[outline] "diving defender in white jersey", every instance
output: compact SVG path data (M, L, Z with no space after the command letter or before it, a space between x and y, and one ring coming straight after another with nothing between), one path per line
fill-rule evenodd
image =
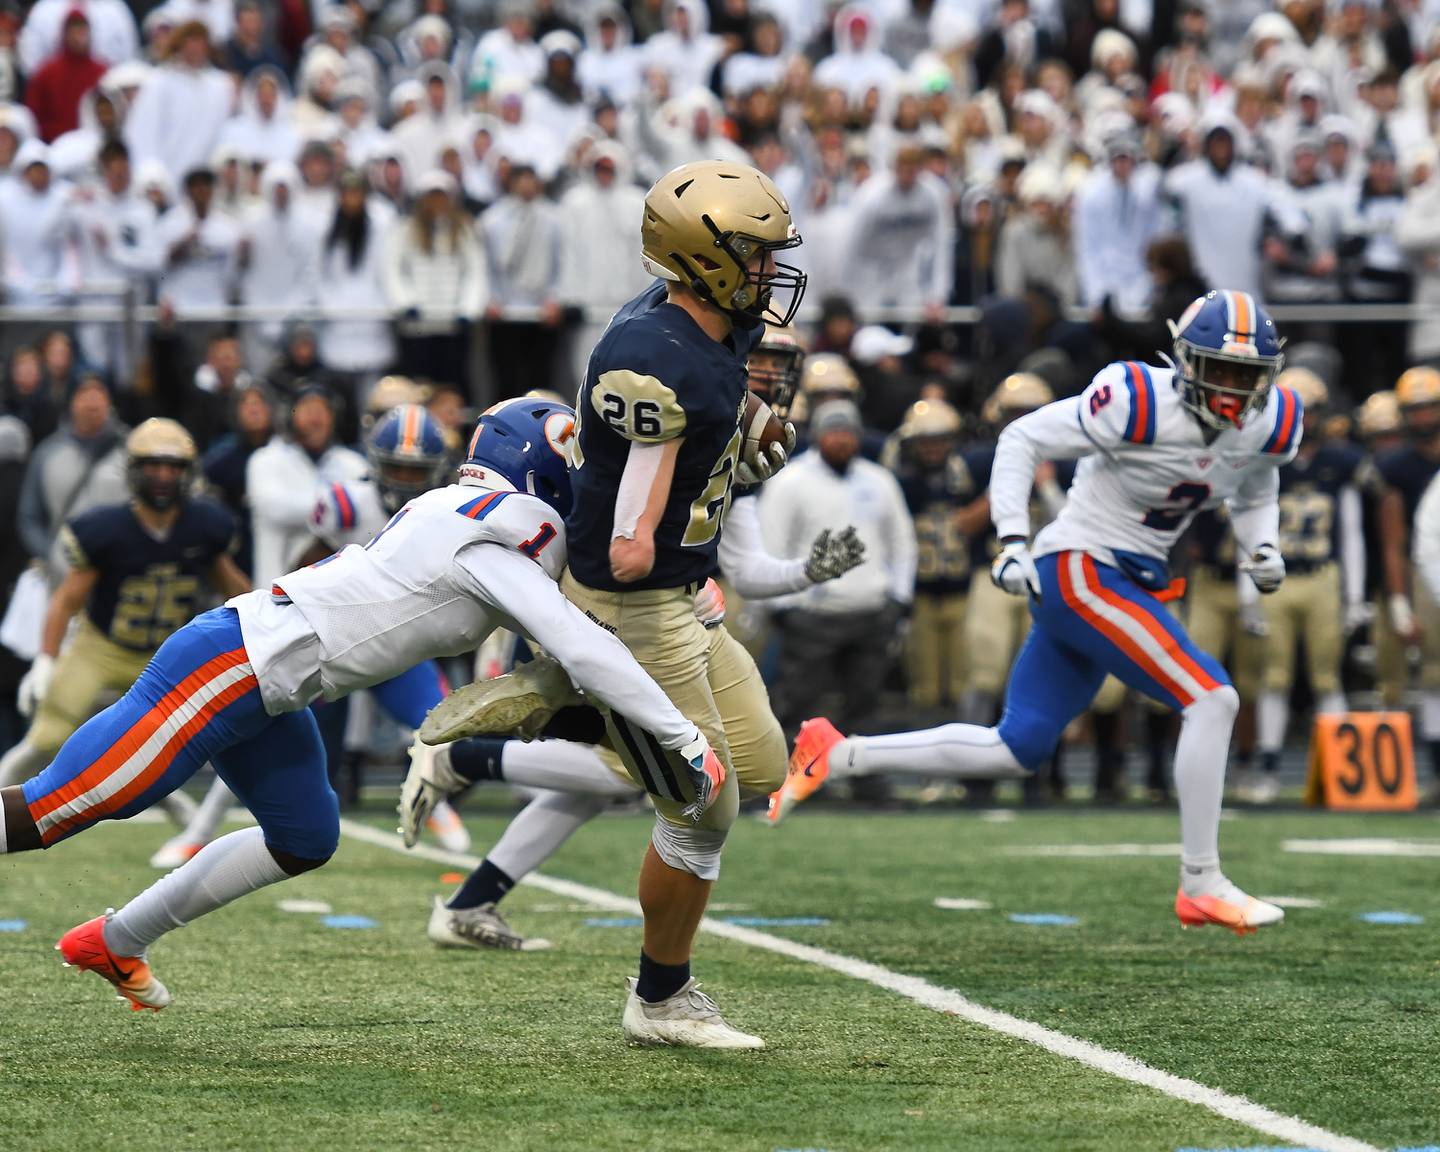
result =
M993 516L1003 547L992 568L992 580L1010 594L1030 597L1034 628L1011 673L1004 716L997 728L955 724L924 732L844 739L827 720L808 721L797 741L785 785L772 797L772 820L812 793L825 778L890 770L949 776L1032 771L1049 758L1067 724L1088 706L1107 672L1182 713L1184 720L1174 759L1182 832L1182 868L1175 910L1183 925L1218 924L1242 933L1282 920L1284 912L1241 891L1219 869L1218 830L1225 765L1239 699L1221 665L1197 648L1162 604L1175 595L1167 569L1170 549L1199 508L1228 503L1236 539L1247 558L1241 565L1261 594L1275 591L1285 576L1279 549L1278 468L1294 456L1302 434L1302 403L1293 392L1273 385L1284 358L1274 323L1247 293L1222 291L1195 300L1174 326L1173 365L1162 368L1131 362L1105 367L1080 397L1057 401L1010 425L999 440L990 489ZM1058 458L1081 458L1064 511L1030 543L1029 498L1037 464Z
M498 626L526 633L545 648L597 700L622 712L653 738L667 765L692 819L702 815L724 782L724 768L694 724L686 720L620 643L562 597L555 581L567 562L564 517L572 501L566 458L574 433L574 411L560 403L516 399L482 415L455 484L422 494L402 507L377 536L202 615L170 636L123 699L79 728L44 771L19 787L0 789L0 853L49 847L102 820L132 816L185 782L207 759L260 825L223 836L119 910L70 929L56 945L68 964L102 975L137 1009L165 1007L171 995L150 971L145 950L160 936L259 888L321 866L334 852L339 839L338 804L327 779L323 749L309 703L379 684L430 658L472 651Z

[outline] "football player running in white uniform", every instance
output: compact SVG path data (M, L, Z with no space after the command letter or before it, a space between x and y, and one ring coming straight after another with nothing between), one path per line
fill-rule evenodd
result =
M493 408L480 419L457 484L427 492L403 506L365 547L355 545L198 617L167 640L124 698L78 730L47 768L22 786L0 790L0 853L46 848L102 820L132 816L183 783L208 759L260 825L224 835L120 909L70 929L56 945L67 963L105 977L136 1009L165 1007L171 996L147 965L146 950L160 936L257 889L321 866L334 853L339 837L338 803L328 780L317 724L307 705L384 682L427 659L471 651L497 626L532 635L597 701L623 711L663 751L673 801L687 801L692 820L702 816L722 787L726 770L695 725L686 720L619 642L565 600L555 582L567 559L563 517L572 499L565 457L574 435L574 410L557 404L519 399Z
M1113 364L1101 371L1081 396L1053 403L1011 425L1000 438L991 484L992 515L1003 545L991 576L1006 592L1030 598L1034 627L1011 673L1004 716L996 729L956 724L925 732L845 739L825 720L809 721L798 738L789 776L772 802L775 817L814 791L825 778L877 771L908 771L941 776L1034 770L1050 756L1067 724L1088 706L1107 673L1181 712L1184 720L1174 758L1182 834L1182 868L1174 909L1183 925L1220 924L1242 933L1282 920L1284 912L1241 891L1219 869L1218 830L1226 756L1239 700L1222 666L1195 646L1162 602L1174 595L1167 567L1170 549L1198 509L1225 502L1243 554L1242 568L1262 594L1278 589L1286 571L1279 551L1278 468L1294 456L1302 434L1302 405L1291 391L1273 386L1284 357L1274 323L1247 293L1223 291L1196 300L1174 326L1174 365ZM1029 545L1029 498L1037 464L1054 458L1081 458L1065 509Z
M321 559L325 550L337 552L352 544L364 545L383 529L388 520L409 501L443 482L449 456L441 426L416 402L395 405L371 424L364 441L370 472L366 480L325 484L316 491L309 525L317 543L299 562ZM383 709L405 728L417 729L430 709L445 695L445 680L436 662L428 660L370 690ZM214 838L234 795L218 776L185 828L152 855L151 866L167 871L184 863ZM464 825L451 806L444 804L431 813L426 825L445 849L467 852L471 843ZM434 754L417 742L411 749L412 756Z

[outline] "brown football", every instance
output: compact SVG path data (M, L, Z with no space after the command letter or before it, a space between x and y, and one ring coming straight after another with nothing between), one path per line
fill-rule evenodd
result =
M765 401L752 392L748 392L745 412L742 422L743 441L742 458L753 467L756 463L762 449L768 451L771 445L778 443L783 446L786 442L786 435L783 423L773 412Z

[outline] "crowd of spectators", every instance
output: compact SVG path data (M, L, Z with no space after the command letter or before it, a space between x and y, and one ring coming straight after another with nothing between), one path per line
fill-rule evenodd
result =
M49 564L57 523L94 492L112 492L120 429L150 414L180 418L197 438L209 483L243 514L245 567L273 568L269 548L298 514L280 443L310 472L358 441L379 380L394 372L425 381L429 405L453 436L484 403L540 387L570 395L607 315L648 283L638 259L643 189L675 164L714 157L749 162L769 173L790 200L810 285L802 325L807 345L854 378L857 413L831 414L830 455L859 455L861 479L892 497L867 466L919 397L953 403L967 438L981 433L980 404L1015 370L1036 374L1055 395L1074 394L1104 362L1169 347L1165 323L1208 287L1242 288L1268 303L1311 309L1283 327L1298 359L1322 373L1337 404L1358 403L1415 363L1440 360L1440 326L1431 321L1348 324L1325 304L1440 303L1440 3L1424 0L1092 0L415 0L0 0L0 258L7 315L0 327L0 479L19 492L3 530ZM898 565L844 607L860 633L892 631ZM260 509L244 488L251 454L275 452L275 498ZM116 320L119 305L149 305L144 324ZM787 616L793 631L820 606L799 602ZM978 320L952 323L953 305L973 306ZM845 628L825 637L842 664ZM856 672L855 707L874 695Z

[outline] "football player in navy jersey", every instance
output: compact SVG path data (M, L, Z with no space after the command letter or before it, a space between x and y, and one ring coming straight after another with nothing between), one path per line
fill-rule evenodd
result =
M1249 797L1260 804L1272 801L1279 790L1276 773L1288 723L1298 641L1303 636L1309 684L1317 714L1344 712L1348 706L1340 683L1345 634L1365 622L1365 553L1362 505L1357 480L1365 455L1349 441L1326 439L1318 433L1328 413L1329 393L1324 381L1306 368L1291 368L1280 375L1276 384L1292 389L1303 402L1304 436L1294 459L1280 469L1280 535L1288 572L1287 582L1265 601L1266 638L1262 689L1256 709L1261 770Z
M638 980L632 980L622 1023L630 1043L733 1048L762 1048L763 1040L731 1028L689 974L692 943L719 868L721 849L738 810L738 792L777 788L785 776L786 744L752 657L723 629L706 629L694 614L694 596L717 571L721 532L737 484L761 482L783 464L794 441L745 451L746 358L763 336L765 324L788 325L803 296L804 275L775 257L800 243L785 197L766 175L741 163L705 161L681 166L658 180L645 197L641 265L660 281L618 310L591 355L577 405L578 432L571 465L575 505L565 521L571 556L561 587L567 598L622 641L678 707L707 737L729 770L721 794L697 822L687 817L680 802L656 799L657 819L638 883L645 922ZM554 665L542 657L497 684L494 697L470 696L487 719L529 706L552 712L570 701L553 696ZM649 790L660 765L620 737L616 746L636 780Z
M18 690L21 711L34 717L26 737L0 759L0 786L21 782L46 764L70 736L105 700L129 689L163 641L195 615L208 588L228 597L250 590L250 582L229 555L236 528L232 515L218 503L189 496L198 456L191 434L171 419L149 419L132 431L126 441L129 502L98 507L74 517L62 530L62 544L71 569L50 599L39 653ZM73 619L80 616L70 643L61 650Z
M1422 738L1429 744L1432 768L1440 774L1440 605L1422 590L1412 595L1410 552L1412 528L1421 497L1440 468L1440 371L1429 367L1413 367L1400 376L1395 389L1407 440L1403 446L1377 456L1375 464L1385 488L1379 503L1379 522L1386 601L1386 622L1379 625L1378 658L1382 667L1389 663L1387 648L1418 646L1421 654L1420 686L1422 693L1420 724Z

